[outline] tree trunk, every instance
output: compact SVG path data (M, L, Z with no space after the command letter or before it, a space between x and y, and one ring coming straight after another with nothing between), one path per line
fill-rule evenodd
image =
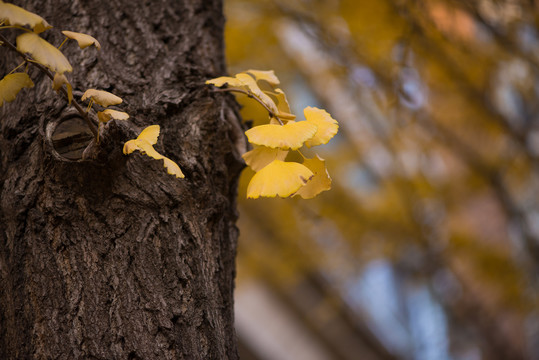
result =
M0 359L236 359L237 355L233 318L233 293L237 234L235 201L237 180L241 167L238 147L244 146L240 123L230 96L213 94L204 83L206 79L224 74L222 5L220 0L132 1L31 0L20 3L26 8L42 16L55 27L42 35L56 46L62 41L60 29L88 33L101 41L101 51L91 48L80 50L74 41L62 47L74 69L68 77L79 95L88 88L104 89L122 97L124 101L117 109L130 113L130 122L111 121L102 129L100 146L90 146L85 160L62 159L51 146L59 145L48 137L51 125L73 116L73 109L51 89L51 81L31 66L30 75L37 86L22 91L16 100L1 107L0 167ZM122 143L136 136L141 129L152 124L160 124L161 132L156 149L179 164L185 174L185 179L178 179L166 173L162 162L137 153L127 156L122 154ZM6 75L21 60L0 46L0 75ZM3 30L2 34L14 41L19 30Z

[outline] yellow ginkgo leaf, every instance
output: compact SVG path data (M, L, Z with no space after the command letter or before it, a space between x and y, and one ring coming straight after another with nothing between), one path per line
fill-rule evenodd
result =
M103 123L110 121L111 119L122 120L126 120L130 117L127 113L110 109L105 110L97 113L98 118L100 122L105 122Z
M71 72L72 68L69 62L62 52L35 33L25 33L17 37L17 49L24 53L29 53L33 58L35 60L53 71L53 72L58 73Z
M273 70L266 71L260 70L248 70L245 72L253 76L256 81L260 80L264 80L268 82L269 84L274 86L280 84L280 82Z
M71 85L64 74L56 73L53 80L52 87L56 92L59 92L63 85L65 84L67 89L68 101L69 105L71 102L73 97L72 92L72 87Z
M207 79L206 84L211 84L217 87L221 87L225 85L226 84L230 87L236 87L240 88L246 85L238 79L234 77L233 77L224 76L213 79L208 80Z
M30 78L27 73L14 73L5 76L0 82L0 106L3 106L3 102L10 102L14 100L19 91L26 87L30 88L34 86L34 84Z
M104 107L107 107L112 105L116 105L122 103L122 99L119 97L109 92L101 90L89 89L85 91L82 97L82 101L84 101L89 98L90 98L96 103Z
M184 178L184 175L178 165L173 161L157 152L152 145L156 143L158 138L160 129L159 125L152 125L143 130L136 139L130 140L125 143L123 149L123 153L127 155L137 150L146 155L155 159L164 161L164 166L167 170L168 174L174 175L178 178Z
M304 114L307 122L311 123L317 126L317 132L312 138L305 142L306 147L311 147L319 145L328 143L331 138L338 132L338 125L337 121L332 118L330 114L325 111L325 110L312 107L308 107L304 109Z
M153 149L152 145L156 144L160 131L160 125L151 125L142 130L136 139L130 140L124 144L123 153L127 155L131 153L136 150L140 150L142 152L150 151L151 154ZM155 154L149 155L153 157L156 155ZM154 153L158 154L157 152Z
M277 105L279 118L286 120L293 120L297 117L291 113L290 107L288 102L284 93L281 89L277 88L272 92L264 91L274 102Z
M183 173L179 167L175 162L168 158L167 157L163 157L164 163L165 168L167 168L167 173L173 175L174 175L178 178L183 178L185 177Z
M94 45L99 51L101 47L99 42L93 37L89 35L82 33L75 32L69 31L62 31L62 32L65 36L69 38L77 41L80 48L83 49L89 46Z
M0 1L0 22L5 22L5 25L9 25L28 26L32 28L35 33L40 33L52 27L51 25L46 22L43 18L18 6Z
M295 162L284 162L279 160L275 160L255 174L248 185L247 194L247 198L255 199L259 197L273 197L278 196L283 197L287 197L296 192L300 187L304 186L313 175L312 171L303 165Z
M317 155L311 159L307 159L302 163L314 173L314 177L310 180L295 193L295 195L300 195L302 198L307 199L313 198L320 193L327 190L331 190L331 179L328 173L325 165L325 161Z
M260 146L242 155L243 158L248 166L252 168L255 171L259 171L274 160L279 160L284 161L288 153L286 150L274 149L264 146Z
M274 114L278 114L279 111L277 106L272 99L261 90L254 79L249 75L242 73L240 73L235 76L243 85L246 89L264 103Z
M268 109L275 114L279 113L278 112L278 108L274 101L260 89L257 83L253 77L245 73L240 73L233 77L221 77L214 79L206 81L206 84L212 84L218 87L222 87L226 84L229 88L242 90L251 94L249 95L255 96L262 102L263 102Z
M317 130L317 126L305 121L299 122L290 122L284 125L268 124L255 127L245 132L249 142L253 144L266 146L271 148L288 149L296 150L302 146L304 142L313 137Z
M159 125L152 125L147 127L139 134L138 139L144 140L145 141L152 145L156 144L157 142L158 137L160 133L160 129Z

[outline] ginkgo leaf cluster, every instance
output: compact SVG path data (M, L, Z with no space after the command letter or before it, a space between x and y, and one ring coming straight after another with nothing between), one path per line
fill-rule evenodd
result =
M73 68L69 61L60 50L61 46L57 47L50 43L40 36L41 33L53 27L40 16L15 5L4 2L0 0L0 30L14 27L25 32L16 37L16 48L19 53L25 55L25 61L39 64L50 70L54 74L54 78L52 86L54 90L59 91L65 86L67 96L70 104L72 100L72 86L65 75L65 73L72 72ZM61 32L66 36L66 39L73 39L77 41L81 49L93 45L100 50L100 45L98 41L90 35L65 30ZM0 82L0 91L3 95L0 104L1 107L4 101L13 101L21 89L16 90L13 86L13 80L8 81Z
M35 85L26 72L14 72L25 63L35 65L43 72L52 78L52 88L57 92L65 91L69 105L74 101L73 96L72 86L65 74L74 71L69 61L60 50L66 41L70 39L75 40L80 48L83 49L93 45L100 51L102 45L92 36L82 33L65 30L61 32L66 38L57 48L39 35L44 31L53 27L40 16L15 5L6 3L0 0L0 29L16 28L24 32L16 38L16 46L12 44L8 48L16 51L19 55L23 56L25 61L14 69L0 81L0 107L6 102L13 101L23 88L30 88ZM96 89L87 89L81 98L82 102L88 100L88 105L85 112L76 102L76 107L81 116L85 118L96 137L96 142L99 143L99 132L101 124L113 120L127 120L130 116L125 112L107 108L124 102L121 98L109 92ZM155 159L163 160L168 173L180 178L184 177L178 165L173 161L158 153L153 147L157 140L159 133L159 125L152 125L143 130L138 137L125 143L124 150L125 155L137 150ZM97 112L97 129L90 118L89 111L95 103L105 109Z
M245 153L243 157L247 165L256 171L248 186L247 198L270 197L287 197L297 195L305 199L312 198L322 192L331 189L331 179L327 171L324 160L316 154L313 158L306 158L300 150L304 145L308 148L328 143L338 131L338 123L325 110L312 107L304 108L305 121L296 121L296 116L292 113L284 92L279 88L280 82L273 71L247 70L232 77L225 76L209 80L205 83L225 88L221 91L230 91L245 95L237 101L257 101L268 113L268 123L251 128L245 132L248 140L255 148ZM298 151L303 159L303 163L285 161L290 151Z

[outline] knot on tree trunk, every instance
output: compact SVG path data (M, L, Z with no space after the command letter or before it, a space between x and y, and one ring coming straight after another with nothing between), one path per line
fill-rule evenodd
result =
M99 144L82 117L73 109L68 109L63 116L48 123L45 128L45 138L50 152L56 160L64 162L92 162L103 165L110 162L111 158L121 154L121 150L125 142L136 137L140 131L132 122L111 120L100 127L99 134Z

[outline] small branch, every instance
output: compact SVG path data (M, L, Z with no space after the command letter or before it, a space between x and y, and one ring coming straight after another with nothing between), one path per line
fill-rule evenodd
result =
M36 67L53 81L54 77L50 70L43 65L30 58L21 52L2 35L0 33L0 42L2 42L2 46L6 46L8 48L12 51L18 54L26 63L30 63ZM71 103L76 109L85 121L93 134L97 139L98 133L97 128L83 108L79 105L77 101L73 99ZM60 90L66 99L68 99L68 93L63 86Z
M224 89L215 89L212 91L217 92L235 92L242 93L249 97L254 99L264 107L271 117L275 118L279 123L280 125L284 125L284 124L280 118L260 99L254 94L248 91L240 89L232 88L226 88Z

